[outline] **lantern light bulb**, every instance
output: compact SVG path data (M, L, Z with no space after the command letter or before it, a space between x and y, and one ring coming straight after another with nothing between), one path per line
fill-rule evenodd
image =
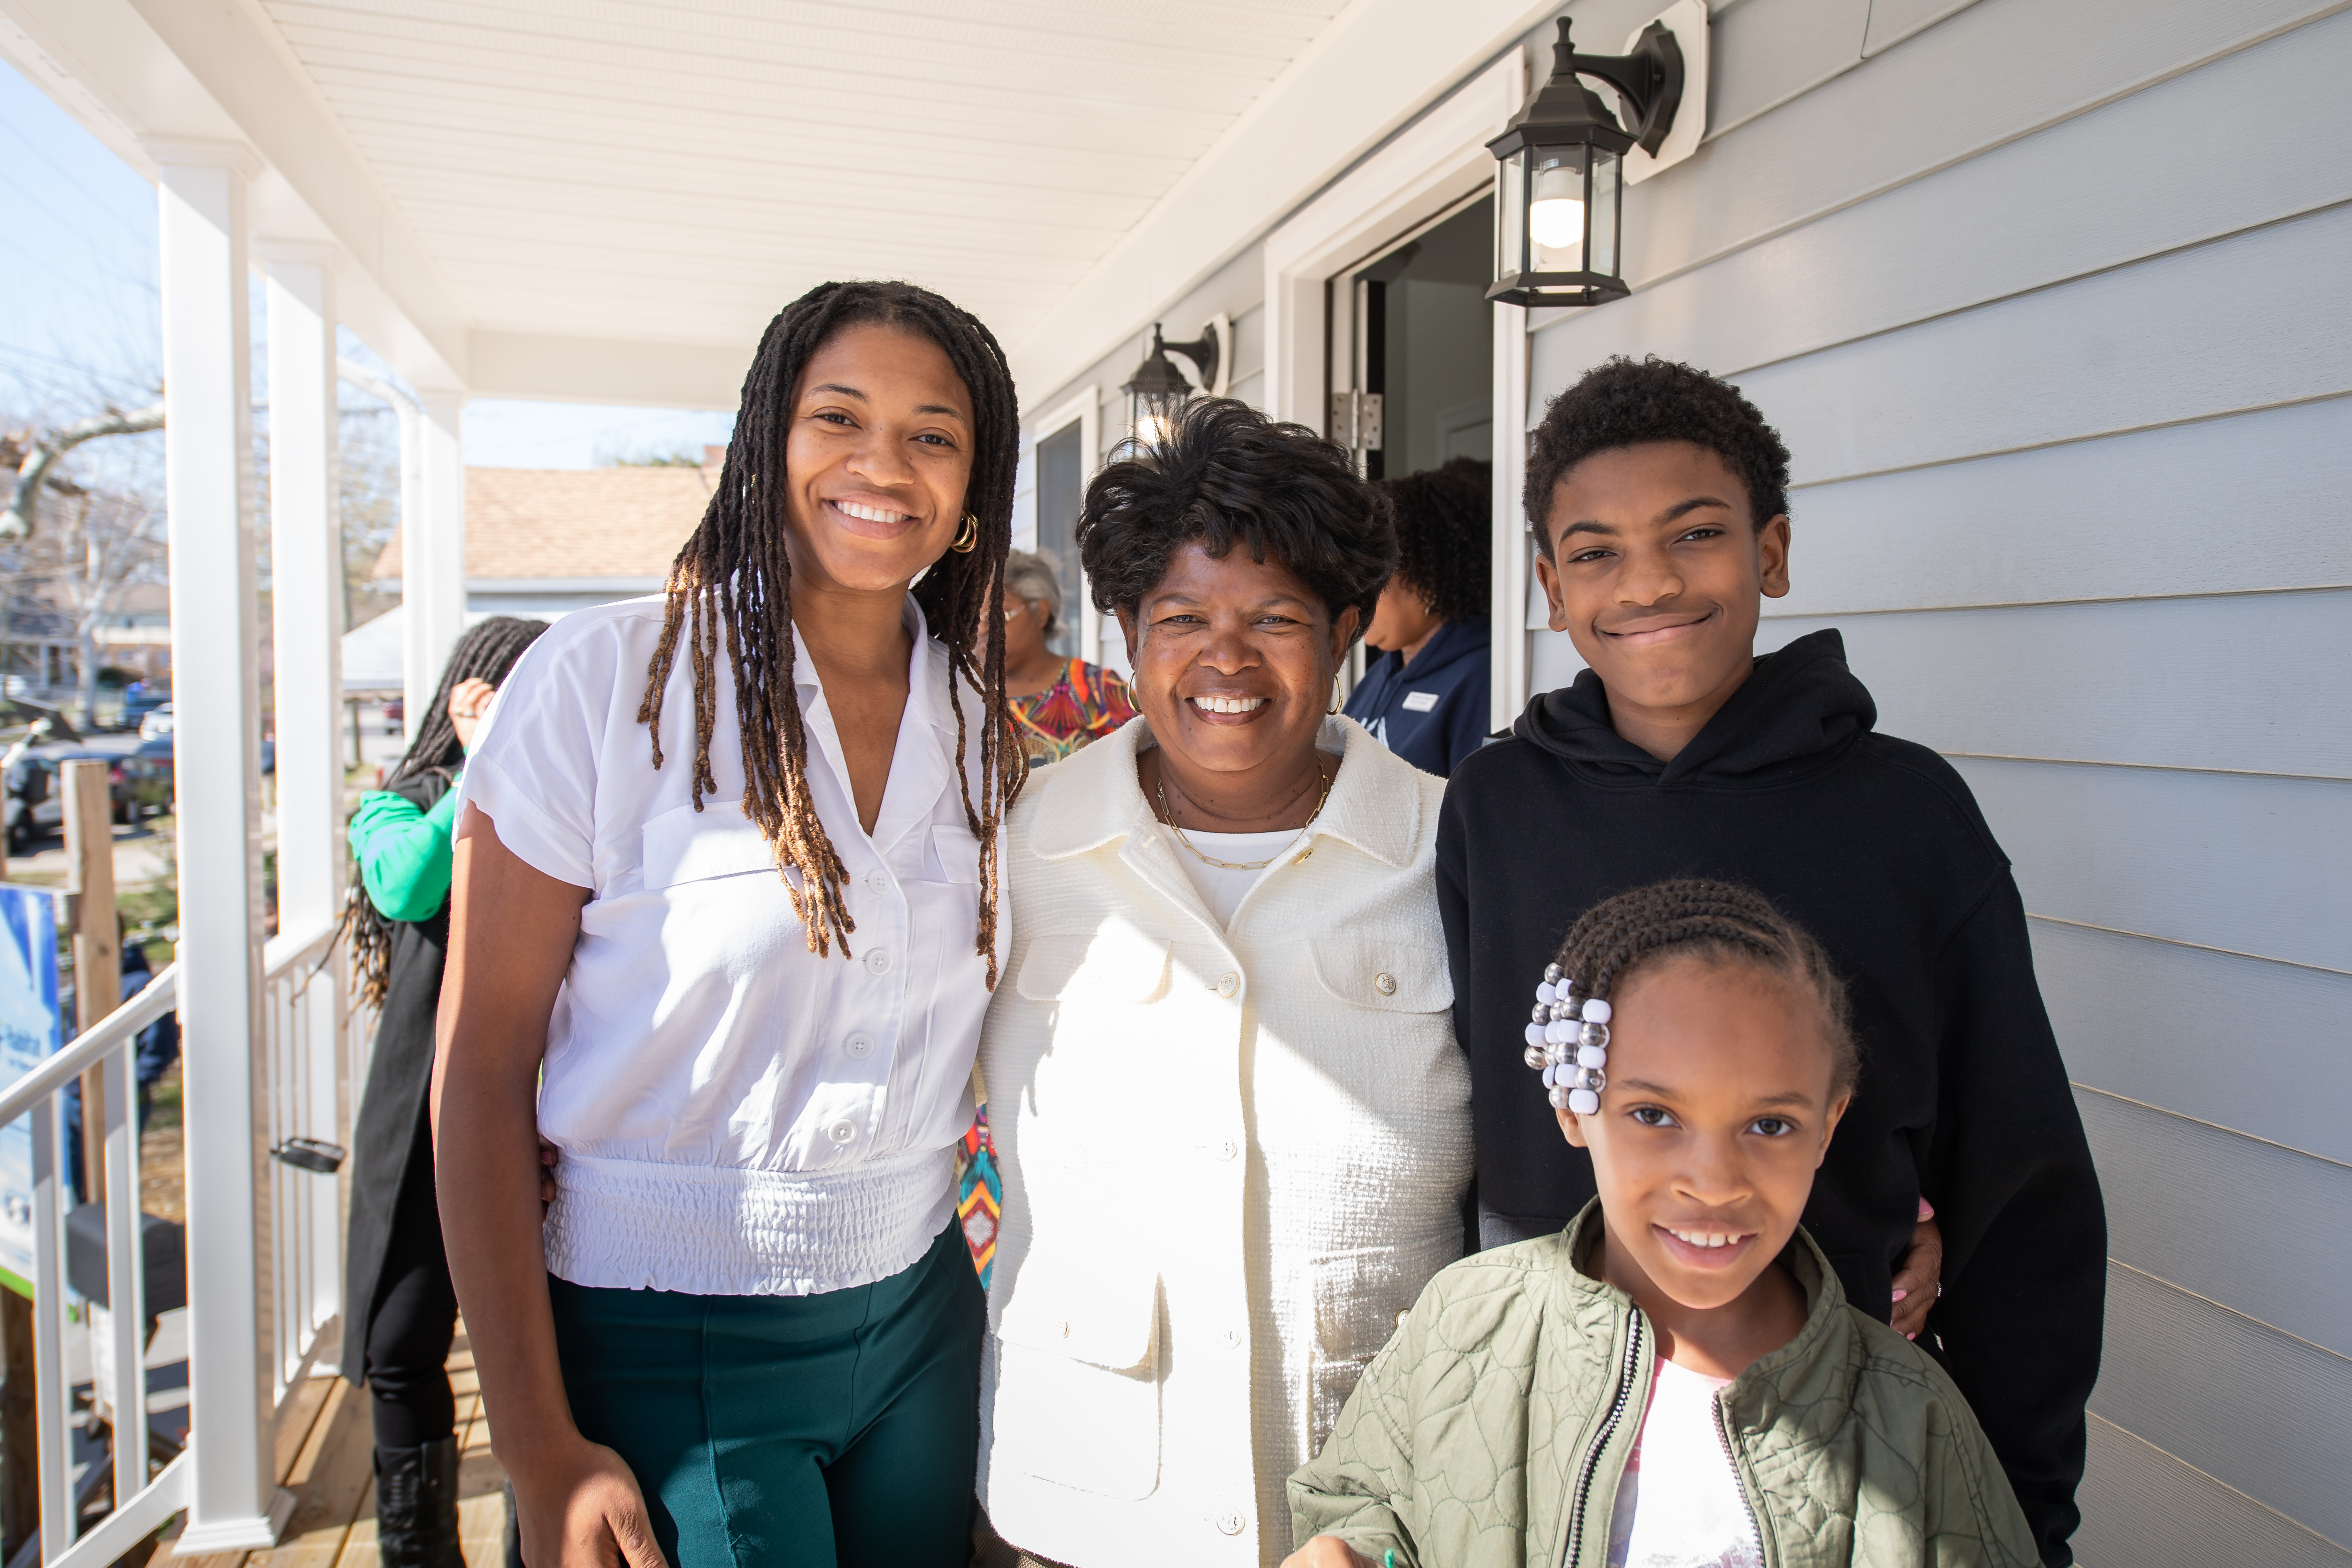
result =
M1537 200L1531 204L1529 211L1531 235L1536 244L1543 248L1556 250L1580 248L1582 241L1584 220L1584 202L1576 198L1555 197Z

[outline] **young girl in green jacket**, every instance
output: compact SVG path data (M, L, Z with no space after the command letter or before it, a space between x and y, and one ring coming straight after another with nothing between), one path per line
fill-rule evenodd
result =
M1561 1234L1474 1256L1439 1273L1350 1397L1325 1449L1288 1483L1299 1549L1285 1568L1825 1568L1831 1565L2032 1568L2038 1561L2025 1520L1979 1425L1947 1373L1921 1348L1844 1302L1836 1275L1798 1223L1832 1135L1853 1094L1859 1067L1843 989L1817 943L1753 890L1721 883L1673 880L1606 900L1580 919L1536 992L1527 1048L1570 1142L1591 1153L1599 1196Z

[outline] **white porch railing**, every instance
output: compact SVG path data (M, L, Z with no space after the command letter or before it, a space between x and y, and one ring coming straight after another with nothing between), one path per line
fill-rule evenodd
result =
M102 1568L194 1500L196 1474L209 1448L226 1458L268 1447L292 1392L334 1347L341 1313L344 1179L250 1152L268 1167L268 1235L256 1237L259 1267L244 1322L200 1322L189 1336L190 1383L207 1345L263 1343L270 1348L270 1384L250 1407L196 1405L186 1448L151 1477L145 1367L147 1293L134 1062L136 1036L177 1005L181 966L168 965L137 996L0 1093L0 1126L27 1115L32 1121L36 1405L39 1456L40 1560L46 1568ZM267 1108L268 1149L301 1138L346 1146L374 1025L373 1011L349 1008L350 977L337 928L273 939L264 952L264 1028L252 1065L257 1100ZM62 1090L87 1068L103 1065L108 1312L93 1315L93 1332L109 1336L91 1359L114 1370L111 1512L77 1538L80 1499L96 1489L74 1484L72 1404L64 1363L68 1296L65 1223L71 1188L62 1166ZM212 1244L212 1231L241 1218L189 1208L184 1254L191 1259ZM191 1154L208 1131L191 1118L183 1133Z

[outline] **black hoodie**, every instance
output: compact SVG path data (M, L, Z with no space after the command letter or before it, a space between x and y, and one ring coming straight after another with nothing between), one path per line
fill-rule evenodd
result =
M2105 1264L2104 1206L2078 1114L2034 979L2024 912L2007 862L1960 776L1930 750L1874 732L1874 703L1847 667L1839 633L1824 629L1757 660L1752 675L1683 752L1664 763L1616 735L1595 673L1533 700L1507 738L1465 759L1444 797L1435 869L1454 984L1456 1031L1472 1069L1479 1239L1488 1247L1559 1229L1595 1192L1589 1155L1565 1142L1538 1079L1520 1059L1533 990L1575 919L1602 898L1671 877L1710 877L1752 885L1822 941L1850 988L1864 1055L1860 1089L1833 1139L1804 1216L1854 1304L1884 1320L1921 1194L1934 1203L1945 1241L1944 1291L1929 1326L2006 1468L2048 1563L2066 1563L2084 1456L2086 1401L2099 1369Z

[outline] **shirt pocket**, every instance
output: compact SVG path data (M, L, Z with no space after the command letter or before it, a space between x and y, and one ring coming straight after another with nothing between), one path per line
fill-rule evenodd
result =
M991 1467L1008 1467L1044 1480L1106 1498L1133 1501L1156 1491L1160 1458L1160 1280L1149 1266L1120 1267L1092 1257L1058 1268L1032 1253L1013 1274L990 1348L995 1363Z
M1019 968L1014 985L1019 994L1031 1001L1072 1003L1143 1003L1156 1000L1167 991L1172 944L1167 940L1150 937L1118 917L1111 917L1091 932L1040 935L1032 939Z
M656 892L686 883L761 871L775 874L778 853L736 803L707 802L698 813L689 804L649 819L642 828L643 879L646 891Z
M976 887L980 881L980 842L965 825L939 825L931 826L922 874L923 879Z
M1412 940L1372 934L1328 936L1308 941L1310 962L1318 981L1334 999L1351 1006L1391 1014L1434 1014L1450 1008L1454 998L1444 949Z

